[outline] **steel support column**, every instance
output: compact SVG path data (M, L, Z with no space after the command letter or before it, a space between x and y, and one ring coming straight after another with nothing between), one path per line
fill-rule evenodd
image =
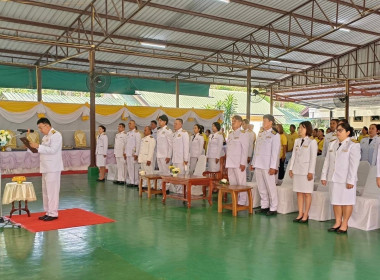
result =
M42 100L42 84L41 69L38 67L36 67L36 76L37 86L36 84L37 88L37 99L40 103Z
M345 117L348 122L349 120L349 86L350 88L349 84L349 80L347 79L345 83L345 92L346 96L345 111Z
M180 93L179 88L179 80L177 76L175 80L176 82L176 92L175 90L176 94L176 108L179 108L179 97Z
M90 134L91 156L91 160L90 167L94 167L96 166L95 161L96 137L95 132L96 129L95 124L96 126L95 119L95 84L92 82L94 74L95 68L95 49L91 49L89 53L89 57L90 67L89 72L91 80L90 85Z
M246 114L246 118L250 121L251 103L251 69L247 69L247 101Z
M270 94L270 114L273 115L273 87L271 87Z

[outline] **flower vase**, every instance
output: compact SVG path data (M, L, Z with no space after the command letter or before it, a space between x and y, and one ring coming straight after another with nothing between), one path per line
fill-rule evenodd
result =
M6 151L6 146L1 146L1 151L4 152Z
M172 175L173 177L177 177L179 175L177 173L173 173Z

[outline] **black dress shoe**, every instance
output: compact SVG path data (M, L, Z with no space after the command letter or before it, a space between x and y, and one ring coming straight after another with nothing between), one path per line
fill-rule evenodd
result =
M332 227L327 230L329 232L335 232L339 230L340 226L335 228Z
M41 216L37 219L42 220L43 220L49 216L47 215L43 215L45 216Z
M295 223L298 223L302 218L302 217L298 218L293 219L294 224Z
M47 216L44 220L45 221L52 221L58 219L58 217Z
M299 223L303 223L304 224L308 223L309 217L305 220L301 220L303 219L299 220Z
M338 229L336 232L338 234L347 234L348 228L345 230Z
M97 179L96 181L100 182L104 182L105 181L105 177L104 179Z
M266 216L272 216L277 215L277 211L268 211L266 214Z
M113 181L113 184L119 184L119 181Z
M255 214L267 214L265 213L269 212L269 208L262 208L260 209L255 211Z
M123 181L119 181L118 184L120 185L124 185L126 183Z

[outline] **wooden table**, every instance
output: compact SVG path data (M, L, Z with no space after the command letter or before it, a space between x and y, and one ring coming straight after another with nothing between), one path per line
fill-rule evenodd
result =
M223 211L223 209L227 209L232 210L232 212L233 216L237 216L237 212L240 211L244 210L248 210L250 214L253 214L253 204L252 193L251 191L252 187L244 185L218 185L217 187L219 191L218 194L218 211L219 213ZM248 206L238 204L238 194L241 192L247 192L249 204ZM232 197L232 203L230 204L223 204L223 195L230 193Z
M212 197L213 183L211 178L201 176L187 175L181 175L181 174L176 177L170 176L161 176L162 182L162 186L163 198L162 202L165 203L167 197L179 200L186 201L189 209L191 206L191 200L208 200L209 204L212 205ZM183 185L183 194L172 194L166 195L166 183L170 183L176 185ZM204 186L204 191L203 196L191 196L191 187L194 186L200 186L198 185ZM206 195L205 187L209 187L208 195Z
M143 192L147 192L148 194L148 198L152 198L151 197L152 194L156 195L158 194L162 194L162 190L158 190L157 187L157 182L160 178L161 180L161 176L157 174L146 174L144 175L140 175L139 188L139 196L141 197ZM143 186L143 180L147 180L147 190L144 190L142 186ZM154 182L154 189L151 188L151 180L155 181Z

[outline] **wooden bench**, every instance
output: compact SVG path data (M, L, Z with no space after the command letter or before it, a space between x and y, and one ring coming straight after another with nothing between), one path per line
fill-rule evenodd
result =
M218 191L219 189L218 196L218 211L219 213L223 211L223 209L227 209L232 210L232 214L233 216L237 216L238 211L248 210L250 214L253 214L253 204L252 193L251 191L252 187L248 186L238 185L221 185L217 186ZM242 205L238 205L238 194L242 192L246 192L248 196L249 205L248 206ZM228 193L231 194L232 199L232 203L228 204L223 204L223 194L227 195Z
M139 190L139 196L141 197L143 192L147 192L148 194L148 198L152 198L151 197L152 194L156 195L158 194L162 194L162 190L158 190L157 187L157 181L161 179L161 176L157 174L148 174L144 175L140 175ZM147 189L143 189L143 180L147 180ZM154 182L154 188L151 187L151 180L155 181Z

